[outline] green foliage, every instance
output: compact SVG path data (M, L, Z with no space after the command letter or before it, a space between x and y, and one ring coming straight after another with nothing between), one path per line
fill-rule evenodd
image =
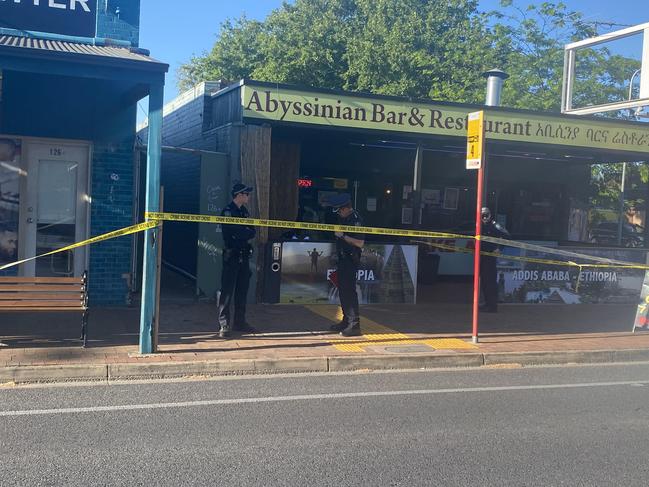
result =
M560 106L564 43L597 34L592 25L585 22L581 13L569 10L563 2L550 2L522 7L515 0L501 0L501 10L483 13L478 10L478 0L296 0L275 10L262 22L242 18L222 24L211 52L193 58L179 70L179 88L185 89L202 80L234 80L246 77L264 81L292 83L327 88L463 102L481 102L484 97L484 82L480 73L499 66L511 75L503 92L503 105L515 107L557 111ZM622 100L636 65L632 60L612 55L605 48L581 53L576 76L577 104Z
M221 25L217 41L209 53L205 53L201 56L194 56L189 63L182 65L178 73L178 85L180 90L185 90L202 81L233 80L250 77L255 68L263 63L263 54L261 50L260 37L265 28L263 23L249 20L245 16L235 21L228 20Z
M569 9L560 1L547 1L537 5L521 6L519 0L502 0L499 11L479 12L477 0L296 0L277 9L261 22L242 18L223 22L211 51L194 57L179 70L179 87L184 90L203 80L236 80L244 78L336 89L452 101L482 103L485 90L482 72L495 67L504 69L510 76L503 89L503 106L554 111L560 110L564 47L566 43L594 36L598 32L580 13ZM632 74L638 67L637 61L611 54L605 47L580 51L575 76L575 107L626 99ZM599 208L617 208L621 165L596 165L592 166L591 204ZM645 163L628 165L627 207L643 207L649 173Z
M346 73L344 88L383 94L468 102L480 102L484 97L484 80L481 73L503 62L505 49L498 49L499 42L487 26L487 17L477 12L477 1L453 0L442 2L414 0L357 0L358 26L353 37L349 39L346 58L349 68Z
M475 102L484 98L484 82L480 73L506 61L507 43L499 41L487 24L488 18L477 11L477 0L309 0L296 0L274 11L262 22L253 22L244 18L223 23L212 51L192 59L179 71L179 88L184 89L202 80L249 77L258 80L299 84L328 88L372 92L381 94Z
M549 2L521 7L512 0L502 0L503 10L491 13L494 23L493 27L499 37L511 39L512 48L506 69L511 76L503 91L503 104L527 109L560 111L564 53L563 48L566 43L598 35L592 24L585 22L582 14L568 9L563 2ZM607 49L580 50L576 75L575 91L578 95L574 101L575 106L616 101L623 98L633 71L633 61L619 56L612 56Z

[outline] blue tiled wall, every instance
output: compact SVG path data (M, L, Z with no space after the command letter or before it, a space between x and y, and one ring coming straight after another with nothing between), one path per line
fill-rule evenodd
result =
M98 235L132 225L133 199L133 145L134 137L120 142L95 142L94 147L92 173L91 235ZM93 245L90 254L89 292L91 306L102 305L122 305L127 303L129 290L128 275L131 270L132 236L126 236Z

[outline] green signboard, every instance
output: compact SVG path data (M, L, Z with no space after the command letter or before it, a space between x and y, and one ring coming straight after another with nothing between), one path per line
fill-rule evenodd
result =
M341 127L460 137L467 137L468 114L476 108L467 106L426 103L414 103L399 100L301 91L283 87L257 86L253 84L243 84L241 91L241 100L244 118L253 118L262 120L312 124L335 127ZM485 132L488 139L626 151L649 154L649 125L617 123L605 120L579 119L559 115L537 114L531 112L493 110L485 109Z
M213 299L220 288L220 279L222 263L222 253L223 245L220 225L216 225L201 223L199 227L197 262L197 280L198 294ZM222 210L230 201L228 172L229 160L225 155L215 154L203 154L201 158L200 203L200 215L220 215Z

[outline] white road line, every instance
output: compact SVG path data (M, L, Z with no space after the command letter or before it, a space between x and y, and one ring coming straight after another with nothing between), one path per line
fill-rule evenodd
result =
M427 395L467 393L538 390L589 388L625 386L640 386L649 385L649 380L643 381L630 381L560 384L559 384L462 388L387 391L301 395L279 396L227 399L164 403L158 403L68 408L0 411L0 417L34 416L47 415L87 413L164 409L194 407L224 405L249 404L280 402L376 397Z

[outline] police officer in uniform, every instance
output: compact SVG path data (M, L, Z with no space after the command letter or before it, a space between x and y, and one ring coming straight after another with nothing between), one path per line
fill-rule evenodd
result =
M221 290L219 294L218 307L218 317L220 329L219 335L222 339L229 337L232 330L248 333L254 333L256 329L247 323L245 317L247 296L250 278L252 274L249 267L249 260L252 253L252 247L249 241L255 237L256 232L253 226L233 224L222 224L222 231L224 245ZM239 183L234 185L231 192L233 199L222 211L221 215L226 217L249 218L249 213L245 205L248 201L253 188L243 184ZM234 296L234 321L230 320L230 308Z
M339 323L334 325L330 328L344 336L357 336L361 334L358 296L356 290L357 273L359 269L362 250L365 238L363 234L353 233L335 232L336 240L336 249L338 261L337 272L340 304L343 311L343 320ZM350 194L338 194L329 201L338 218L338 224L349 226L361 226L362 222L360 216L352 206Z
M488 312L496 313L498 306L498 289L497 260L496 256L480 255L480 283L485 302L481 310ZM492 218L489 208L483 207L481 211L482 228L481 235L499 238L510 238L509 232ZM501 247L497 244L482 240L481 245L481 251L488 252L495 252Z

